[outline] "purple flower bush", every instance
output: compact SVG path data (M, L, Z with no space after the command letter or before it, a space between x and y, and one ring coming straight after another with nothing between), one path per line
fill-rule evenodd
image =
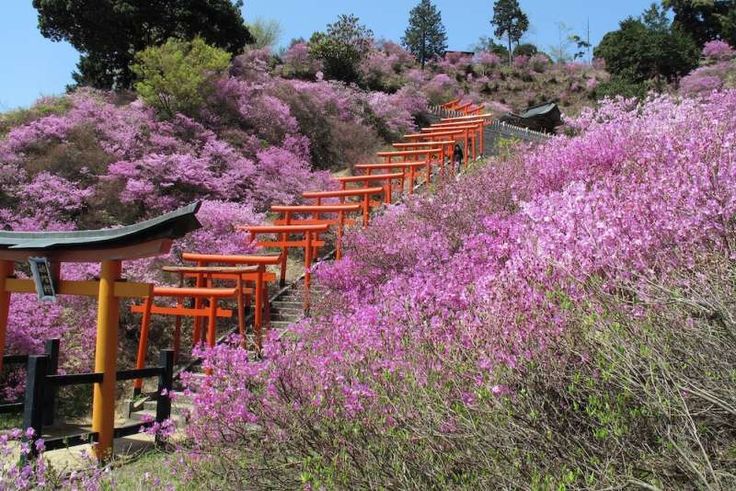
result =
M309 53L309 48L307 43L301 42L296 42L283 55L282 73L286 76L297 78L313 80L318 72L322 70L322 65L320 61L313 59Z
M736 86L736 52L728 43L718 40L707 42L703 49L701 61L701 66L685 77L680 82L679 92L683 95L692 97L706 95L725 87L730 88Z
M586 293L594 287L607 295L618 295L626 284L640 289L693 266L693 259L707 253L733 261L736 191L736 91L714 93L701 101L662 96L638 103L622 99L605 102L598 111L588 110L572 122L580 136L555 138L551 143L472 172L458 182L441 184L436 192L390 208L367 230L350 233L344 260L317 268L320 282L329 291L313 316L266 340L263 361L254 361L236 347L220 346L205 356L212 373L196 390L196 413L188 430L198 453L220 447L267 454L282 462L279 447L319 458L318 452L360 447L352 438L384 438L396 442L426 428L427 434L451 434L479 404L486 419L495 417L489 408L506 411L503 401L528 398L523 375L534 368L553 375L564 359L559 351L585 323L605 315ZM327 477L305 460L298 468L315 484ZM348 460L331 463L330 472L356 472L362 464ZM255 459L241 464L255 480L264 472ZM584 368L588 354L576 353L563 361ZM642 316L637 306L620 303L621 315ZM422 407L436 393L442 402L426 414ZM595 403L588 401L588 416Z
M501 65L502 61L501 57L494 53L480 52L473 57L474 69L479 75L485 75Z
M735 57L736 53L733 48L727 42L720 40L712 40L705 44L702 51L703 58L718 61L731 59Z

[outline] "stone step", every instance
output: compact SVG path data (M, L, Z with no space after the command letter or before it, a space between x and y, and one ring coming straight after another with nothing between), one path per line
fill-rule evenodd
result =
M276 317L271 317L270 324L273 329L274 324L283 323L292 323L297 322L303 319L304 317L303 315L301 316Z
M304 313L303 309L277 309L275 310L271 310L270 316L272 319L278 317L287 317L292 318L297 317L303 317Z
M137 411L130 414L129 419L133 421L137 421L142 423L150 421L155 420L156 414L155 410L146 409L146 410ZM175 412L172 407L171 421L172 420L178 428L180 428L187 423L187 417L183 414Z
M296 321L271 321L271 328L275 330L281 330L285 329L294 323Z
M279 301L272 303L271 307L272 311L274 310L278 311L282 310L293 311L299 311L303 312L304 308L303 301L295 301L279 300Z

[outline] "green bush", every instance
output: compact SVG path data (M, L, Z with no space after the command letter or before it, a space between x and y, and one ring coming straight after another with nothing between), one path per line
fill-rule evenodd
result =
M602 99L609 97L622 96L628 98L637 98L641 99L645 97L648 89L646 84L641 82L633 82L628 79L620 77L613 77L608 81L599 83L595 90L594 94L596 99Z
M132 68L139 80L135 85L137 92L146 103L156 108L164 118L171 117L178 112L194 116L204 103L209 86L208 82L214 77L221 74L229 67L230 55L227 51L207 45L200 37L190 42L172 39L160 46L147 48L136 55L136 63Z

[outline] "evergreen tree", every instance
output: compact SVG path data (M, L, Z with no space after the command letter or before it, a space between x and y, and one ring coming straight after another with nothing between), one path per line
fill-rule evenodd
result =
M339 16L336 22L328 25L325 33L315 32L309 40L309 51L313 57L322 61L324 65L324 74L326 78L339 80L350 83L358 82L360 78L358 67L369 51L373 42L373 35L372 31L360 23L359 18L351 14Z
M170 38L188 40L200 37L209 44L227 51L231 54L238 54L252 39L240 12L242 1L220 0L150 0L146 1L114 0L33 0L33 6L38 12L39 27L42 35L54 41L66 40L81 53L77 71L73 76L78 85L88 85L99 88L114 88L119 89L132 87L135 77L130 67L136 53L148 47L161 44Z
M413 54L420 62L423 70L427 61L435 57L443 56L447 47L447 38L446 31L441 18L441 13L430 0L423 0L410 11L409 24L401 41L404 47Z
M635 83L641 83L651 80L658 81L671 81L688 72L696 66L699 55L698 46L690 36L679 29L672 26L665 13L654 4L639 18L628 18L621 22L619 30L607 33L594 52L596 57L605 59L607 68L614 76Z
M496 0L493 8L494 14L490 24L495 27L494 34L499 39L506 37L508 42L509 61L511 63L512 43L518 43L522 36L529 29L529 21L527 16L521 9L518 0Z
M667 8L671 8L674 13L674 26L684 31L694 38L700 46L713 39L722 39L732 44L736 44L736 1L732 0L663 0L663 5Z

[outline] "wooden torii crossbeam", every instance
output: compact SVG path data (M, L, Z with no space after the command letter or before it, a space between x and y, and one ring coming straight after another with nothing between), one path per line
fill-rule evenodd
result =
M69 232L0 232L0 361L4 353L11 298L12 294L37 293L35 280L18 278L14 274L15 262L25 262L34 257L43 257L48 260L53 287L57 295L98 297L98 309L95 359L95 372L103 373L103 381L94 385L92 430L98 434L98 445L94 448L98 459L108 458L112 450L114 430L119 313L119 298L151 296L153 285L128 282L122 279L122 261L150 257L168 253L173 241L201 227L195 216L201 203L194 203L178 210L138 224L113 229ZM61 276L61 263L101 263L99 280L89 281L64 280Z

